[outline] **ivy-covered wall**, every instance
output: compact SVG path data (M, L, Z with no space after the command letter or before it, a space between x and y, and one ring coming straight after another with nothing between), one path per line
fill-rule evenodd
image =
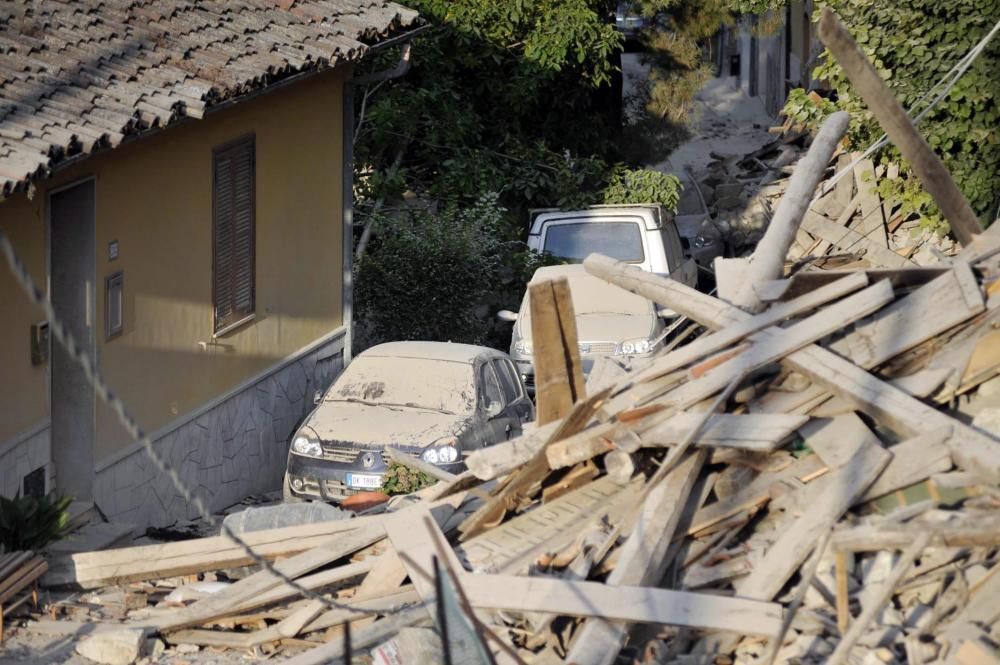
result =
M961 59L1000 19L1000 0L828 0L819 4L835 9L906 109L910 107ZM1000 198L1000 37L995 39L953 89L921 123L918 128L945 163L985 225L994 220ZM816 78L828 81L839 97L836 105L853 113L850 137L854 149L865 150L882 132L861 100L855 96L841 69L828 55L815 72ZM915 179L882 182L883 194L903 203L905 211L919 212L927 225L943 226L939 212ZM890 146L876 155L879 162L901 162L899 152Z

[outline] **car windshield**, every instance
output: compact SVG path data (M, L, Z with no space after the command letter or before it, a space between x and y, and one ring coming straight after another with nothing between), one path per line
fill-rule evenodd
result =
M599 252L617 260L633 263L642 263L644 258L640 225L635 222L623 221L621 222L587 222L548 224L546 230L543 251L558 257L574 261L581 261L593 252Z
M423 358L368 356L362 355L352 362L338 379L325 397L325 401L339 401L358 402L366 404L426 409L458 414L471 413L475 407L475 390L473 366L466 363Z
M644 298L624 290L606 281L582 272L567 275L575 316L600 315L655 317L655 311L651 302ZM521 306L518 321L524 331L530 331L530 303L527 291Z

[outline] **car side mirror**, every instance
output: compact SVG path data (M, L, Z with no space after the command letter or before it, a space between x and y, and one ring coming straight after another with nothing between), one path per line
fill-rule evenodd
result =
M486 413L489 418L493 418L497 416L502 412L503 408L502 403L495 401L490 403L486 407Z
M504 309L497 312L497 316L501 321L510 322L512 323L517 321L518 317L518 314L509 310Z

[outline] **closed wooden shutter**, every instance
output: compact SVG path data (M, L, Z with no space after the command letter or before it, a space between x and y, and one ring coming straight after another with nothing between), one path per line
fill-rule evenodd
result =
M251 137L216 150L214 154L213 175L213 294L216 332L253 314L255 305L255 160L254 139Z

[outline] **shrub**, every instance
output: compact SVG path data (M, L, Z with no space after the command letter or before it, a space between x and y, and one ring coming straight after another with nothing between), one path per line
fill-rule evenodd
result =
M388 495L408 494L437 483L436 479L423 472L414 470L400 463L393 462L388 468L383 477L382 491Z
M45 497L24 496L11 499L0 497L0 551L37 550L62 537L67 529L69 518L67 510L72 501L71 497L58 497L50 495Z

